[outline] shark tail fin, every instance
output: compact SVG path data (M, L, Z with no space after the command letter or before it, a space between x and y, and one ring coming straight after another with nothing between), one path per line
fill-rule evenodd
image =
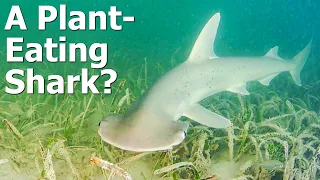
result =
M293 58L293 61L295 65L295 67L294 69L290 71L290 73L295 83L299 86L303 85L301 83L300 75L301 71L303 68L308 58L311 51L312 39L314 38L312 38L306 47L299 53Z

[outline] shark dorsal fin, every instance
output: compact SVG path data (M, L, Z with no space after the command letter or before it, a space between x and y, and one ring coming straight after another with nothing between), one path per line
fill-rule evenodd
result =
M266 56L277 59L283 59L278 56L278 50L279 48L280 47L276 46L272 48L266 53L265 57Z
M196 41L188 58L188 61L194 62L204 60L210 58L217 58L217 57L213 50L215 38L217 34L219 24L220 20L220 13L216 13L216 14L211 17L211 18L206 24L199 35Z

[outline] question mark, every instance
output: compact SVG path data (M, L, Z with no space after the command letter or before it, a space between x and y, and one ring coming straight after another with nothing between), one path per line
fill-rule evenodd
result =
M105 85L104 93L107 94L111 94L111 84L115 82L117 78L117 74L114 70L110 69L105 69L101 71L101 76L108 74L110 75L110 79L106 81L105 80L104 87Z

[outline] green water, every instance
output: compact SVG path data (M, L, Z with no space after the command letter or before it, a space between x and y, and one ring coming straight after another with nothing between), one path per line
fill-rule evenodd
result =
M89 161L92 156L116 164L135 179L202 179L207 178L229 180L238 178L255 179L319 179L319 150L320 105L319 84L320 77L319 46L319 2L296 0L289 1L273 2L265 0L257 1L166 1L87 1L15 1L2 2L0 14L0 54L1 66L0 119L0 179L107 179L116 167L106 170ZM256 82L248 83L249 96L242 96L228 92L219 93L200 102L207 108L231 120L235 127L226 129L213 129L196 123L186 118L181 119L191 124L186 139L171 151L138 154L121 150L102 141L97 133L99 120L112 113L123 113L154 83L164 74L182 62L187 58L198 35L209 18L216 12L221 12L221 22L214 47L216 54L221 57L238 56L262 56L274 46L279 46L279 56L285 59L290 59L303 49L313 35L312 50L301 74L303 87L297 86L287 72L279 75L267 87ZM5 87L9 85L5 78L8 70L34 68L35 73L45 77L56 74L64 77L81 73L81 68L89 68L89 75L100 74L100 69L90 69L90 59L85 63L50 63L45 60L41 63L8 63L6 57L8 37L24 37L24 43L36 43L43 44L48 37L57 43L60 36L66 36L68 43L85 43L88 47L94 43L108 43L108 63L105 68L114 69L118 75L117 81L112 83L112 94L81 94L81 83L74 84L75 93L54 95L46 94L28 94L24 92L18 95L11 95L5 92ZM49 5L58 8L60 4L66 4L68 11L81 11L87 14L91 11L103 11L107 13L111 6L115 6L126 16L135 16L135 22L125 23L118 21L124 28L120 31L113 31L109 25L107 30L59 31L59 18L53 23L49 23L45 31L38 31L38 5ZM4 30L10 10L13 5L20 6L28 30L22 31L16 27L9 31ZM262 162L272 166L272 162L282 162L285 167L275 172L259 166ZM102 77L96 83L98 90L103 91L106 77ZM113 179L121 179L124 174L121 170ZM15 56L23 56L27 51L23 51ZM159 169L164 173L154 173ZM180 168L178 163L185 163ZM60 54L56 49L54 55ZM170 170L162 170L166 166ZM130 95L126 98L128 91Z

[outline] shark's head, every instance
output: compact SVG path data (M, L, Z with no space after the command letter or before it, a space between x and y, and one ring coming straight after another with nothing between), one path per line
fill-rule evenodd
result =
M127 117L123 115L110 115L103 119L99 124L99 128L98 132L102 139L104 141L112 145L125 150L136 152L159 151L172 149L172 147L179 144L184 140L185 136L188 127L188 123L163 119L159 116L157 116L150 114L146 115L145 111L144 114L139 115L135 115Z

